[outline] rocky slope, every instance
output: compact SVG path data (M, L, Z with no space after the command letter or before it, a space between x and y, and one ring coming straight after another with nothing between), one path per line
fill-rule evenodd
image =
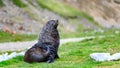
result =
M95 29L96 29L100 28L86 18L85 17L75 18L67 18L63 17L58 14L57 14L52 11L41 7L36 1L37 0L19 0L27 6L22 8L17 6L13 3L13 0L1 0L4 4L5 5L4 7L0 7L0 30L1 30L12 33L21 33L30 34L34 34L38 33L44 24L49 20L54 19L58 19L60 21L60 25L59 28L60 32L74 32L78 30L79 29L83 29L84 27L84 30ZM95 21L97 21L99 25L101 25L106 28L112 28L110 27L120 28L120 9L120 4L119 0L56 0L57 1L59 1L62 5L62 3L70 6L77 9L81 10L85 12L93 17ZM55 1L55 0L51 0L54 1Z
M27 5L27 7L23 8L21 8L17 6L14 4L13 4L12 0L2 0L5 5L4 7L1 7L0 12L0 29L4 31L6 31L12 33L22 33L33 34L38 33L44 24L49 20L54 19L58 19L60 22L61 27L65 28L66 30L70 28L71 28L72 25L68 24L68 21L62 17L57 14L54 13L46 9L43 9L40 7L38 5L36 2L37 1L31 0L32 1L32 5L30 2L29 4L29 0L21 0L23 3ZM37 6L37 9L36 7ZM68 26L65 26L66 25Z
M69 4L67 5L73 6L91 15L94 19L96 21L101 25L106 28L112 28L110 27L120 28L120 0L59 0L62 1L64 3Z

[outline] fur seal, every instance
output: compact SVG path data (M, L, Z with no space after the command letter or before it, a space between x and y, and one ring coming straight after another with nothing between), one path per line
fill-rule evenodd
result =
M49 63L54 62L55 57L56 58L59 58L58 54L57 51L58 53L59 41L59 34L57 28L58 24L58 20L52 20L48 21L44 27L42 29L39 35L38 41L34 46L27 50L24 57L24 61L29 63L38 62L45 62Z
M60 41L59 33L57 29L58 25L58 20L51 20L49 21L48 21L44 27L42 29L39 35L38 41L38 45L42 44L41 43L45 45L43 46L53 46L55 49L55 58L59 58L57 51L58 53L58 49Z

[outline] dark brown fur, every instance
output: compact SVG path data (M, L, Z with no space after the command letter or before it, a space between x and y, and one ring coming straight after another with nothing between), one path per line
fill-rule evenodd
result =
M59 38L60 40L59 35L57 28L58 24L58 20L51 20L46 23L46 24L42 29L39 35L38 44L41 43L46 45L44 46L49 46L47 45L52 46L55 48L55 58L59 58L57 51L58 53L59 41L60 43Z
M38 43L37 43L32 47L26 51L24 58L24 61L27 62L31 63L34 62L46 62L51 63L49 62L54 62L54 58L59 58L58 53L57 55L59 44L59 34L57 29L58 23L58 21L56 20L51 20L49 21L48 21L41 31L39 35Z
M27 50L24 57L24 61L29 63L36 62L42 62L47 61L47 57L50 55L45 53L47 52L47 49L44 49L40 47L39 47L36 43L33 47Z

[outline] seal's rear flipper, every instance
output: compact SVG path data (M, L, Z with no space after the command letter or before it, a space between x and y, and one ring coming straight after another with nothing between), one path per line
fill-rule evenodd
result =
M49 63L53 63L54 62L54 58L51 54L50 56L46 62Z

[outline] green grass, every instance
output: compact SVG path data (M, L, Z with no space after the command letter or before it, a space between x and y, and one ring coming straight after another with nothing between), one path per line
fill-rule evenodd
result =
M20 63L18 62L23 61L23 56L18 56L14 58L6 61L0 62L0 67L12 64L16 63Z
M101 62L96 62L89 57L90 54L96 52L110 52L112 54L118 52L119 52L120 47L119 43L120 45L120 35L115 35L117 36L109 37L111 36L107 36L104 38L98 38L87 40L85 40L81 42L68 43L61 46L60 45L59 52L60 58L56 60L55 61L55 62L50 64L44 63L32 63L34 64L25 63L22 58L24 57L17 57L13 59L7 61L1 62L0 63L0 67L3 68L101 68L105 67L110 68L108 67L115 68L116 68L117 65L118 67L119 68L120 64L120 61L113 61L107 62L109 61Z
M25 41L37 39L37 35L33 35L21 34L11 34L6 32L0 31L0 42L12 42L21 41Z
M3 7L4 5L5 4L1 1L3 0L0 0L0 7Z
M100 36L101 35L105 36L109 35L107 36L112 35L117 35L119 34L115 34L115 30L104 30L104 33L96 32L95 34L93 30L88 30L90 31L86 32L83 30L84 31L81 30L77 32L69 32L59 31L60 35L60 38L72 38L79 37L92 36ZM36 40L38 39L38 34L34 35L20 34L11 34L6 32L0 31L0 42L10 42L23 41Z
M103 34L102 32L94 32L94 30L83 30L82 27L80 31L80 28L78 31L74 32L64 32L64 30L62 31L60 31L60 37L63 38L74 38L79 37L92 36L106 36L109 35L107 36L112 35L118 35L116 34L115 34L115 30L114 29L112 30L113 29L104 30Z
M25 5L21 0L12 0L13 3L19 7L24 8L22 7L26 7L26 3Z

